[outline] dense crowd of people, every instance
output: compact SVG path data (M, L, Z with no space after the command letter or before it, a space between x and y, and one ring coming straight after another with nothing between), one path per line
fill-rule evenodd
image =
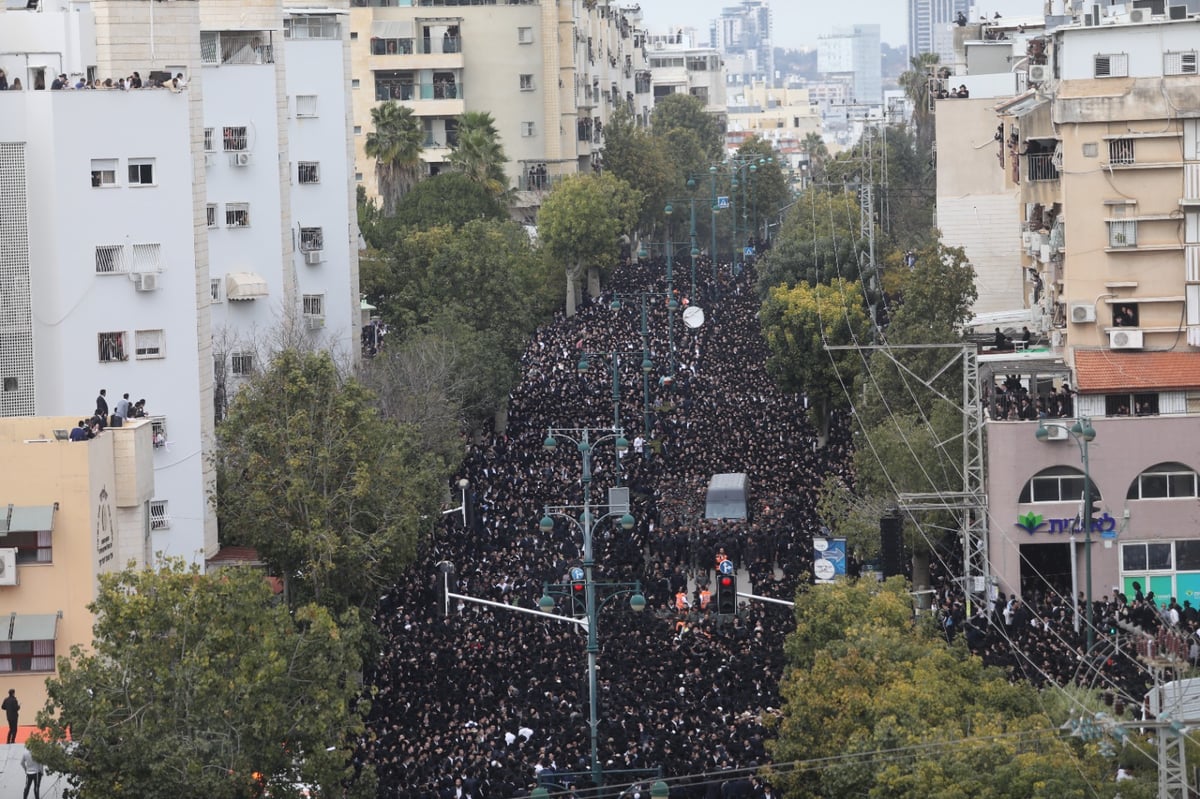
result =
M575 626L461 601L452 601L444 618L441 563L451 562L450 591L534 609L545 584L562 583L581 560L583 537L578 527L560 520L548 534L537 528L545 506L582 504L580 453L565 438L553 453L542 448L549 428L589 428L594 442L614 426L610 371L615 354L619 366L622 426L629 441L643 440L617 461L612 438L594 447L591 501L603 507L618 475L631 492L635 527L626 532L607 519L594 526L597 581L640 581L648 608L635 615L622 598L605 604L600 619L598 742L604 771L628 782L659 766L669 775L725 772L766 763L766 717L778 709L783 637L793 624L787 607L743 602L739 617L717 618L714 603L694 602L680 613L674 597L682 588L699 599L723 547L759 594L792 598L800 575L810 569L815 497L824 475L848 470L849 442L843 425L835 425L828 446L819 447L804 417L803 398L781 393L767 376L751 273L727 277L715 299L712 285L702 284L703 297L688 297L682 281L672 286L679 304L702 305L707 321L695 330L670 317L664 263L644 260L618 269L610 292L536 331L523 360L523 380L510 399L507 427L468 446L460 476L469 480L467 527L456 513L405 584L384 600L378 619L387 641L378 667L368 755L377 767L383 797L518 797L540 781L583 787L589 783L590 743L584 638ZM712 474L747 472L752 510L750 521L724 524L703 521L705 489ZM649 291L649 343L653 366L649 408L643 404L640 296ZM587 353L592 367L581 374L576 364ZM614 292L623 299L620 310L611 307Z
M722 783L769 796L770 786L751 786L750 773L768 762L768 719L779 711L784 637L794 624L786 606L744 600L736 617L718 616L707 592L718 553L727 554L750 580L741 590L790 600L812 563L812 537L820 529L814 507L820 484L831 473L852 481L847 420L834 418L826 443L807 425L803 397L780 393L765 371L766 347L759 331L752 270L687 297L681 281L672 287L680 306L702 305L707 320L697 329L670 320L663 263L645 260L618 268L609 292L536 331L523 358L521 383L511 395L506 427L469 442L458 479L467 479L466 518L452 513L405 582L382 600L377 620L385 643L372 674L373 706L359 761L376 767L382 797L501 799L526 796L538 783L586 794L591 783L585 636L576 626L446 597L443 586L459 594L534 610L546 587L563 586L584 555L582 530L560 518L547 533L538 528L546 507L582 505L581 455L564 430L553 452L542 447L550 428L589 429L594 446L590 490L594 518L607 512L607 489L620 481L630 489L634 528L622 531L611 518L596 521L593 539L597 581L604 583L640 582L647 610L634 614L620 596L604 604L599 617L597 757L609 784L634 784L658 770L671 780L673 796L718 799ZM950 640L962 632L972 650L1016 679L1110 686L1117 693L1140 697L1145 679L1129 652L1107 643L1108 663L1089 662L1072 623L1074 608L1051 591L970 609L947 559L934 558L935 610ZM713 473L749 474L751 517L736 523L704 522L705 487ZM1141 596L1129 604L1116 596L1098 603L1097 623L1147 622ZM640 302L627 301L649 290L650 407L644 405ZM618 362L622 430L635 445L619 459L613 447L612 364ZM590 369L576 368L585 355Z

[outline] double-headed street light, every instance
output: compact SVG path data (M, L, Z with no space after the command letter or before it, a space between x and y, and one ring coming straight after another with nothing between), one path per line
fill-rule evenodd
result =
M1050 440L1050 430L1055 429L1062 431L1073 440L1079 448L1083 468L1084 480L1080 521L1084 531L1086 610L1086 621L1087 653L1090 654L1094 647L1095 641L1094 613L1092 589L1092 557L1093 489L1089 466L1089 443L1095 439L1096 433L1089 417L1080 416L1072 426L1056 423L1047 424L1044 420L1039 420L1039 425L1035 434L1037 439L1044 442ZM1078 618L1077 602L1076 604L1076 618Z
M570 585L546 585L538 606L543 613L552 613L557 605L556 596L568 595L568 606L574 602L573 594L577 585L582 586L584 597L581 617L569 620L585 628L589 701L590 763L593 780L597 786L603 785L603 772L599 756L597 660L599 651L598 636L598 615L602 606L617 596L629 594L629 608L638 613L646 607L646 601L639 582L621 583L597 583L594 578L593 530L607 519L614 519L624 531L632 529L635 523L628 507L609 503L607 512L597 517L593 515L590 495L592 478L591 457L594 446L611 439L618 454L629 447L621 428L615 427L593 442L589 428L551 428L544 442L545 449L552 451L558 447L558 439L563 438L575 443L582 459L581 483L583 488L583 506L547 506L538 526L544 534L549 534L555 526L555 517L563 519L582 532L583 544L582 568L572 567ZM603 600L598 599L598 588L606 594ZM577 518L573 512L583 510Z
M673 331L675 313L680 305L672 292L643 292L631 294L614 293L610 308L615 311L622 308L622 297L629 299L636 297L640 299L641 317L642 356L641 367L643 378L643 408L644 438L649 439L651 431L650 402L650 375L654 368L654 363L651 357L648 316L649 299L653 297L665 296L667 300L668 318L669 373L668 378L674 380L677 366Z

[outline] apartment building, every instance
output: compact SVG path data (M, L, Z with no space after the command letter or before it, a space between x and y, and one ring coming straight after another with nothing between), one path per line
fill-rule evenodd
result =
M704 104L706 112L724 120L727 109L724 63L718 50L700 43L693 29L681 30L672 33L647 35L646 41L653 92L655 102L672 94L686 94L700 99Z
M725 77L730 85L749 84L763 82L770 86L777 85L772 34L773 20L769 4L764 0L742 0L740 4L723 8L719 17L712 22L709 45L718 50L727 67Z
M130 560L144 562L154 538L153 516L147 513L155 495L156 454L153 422L141 419L107 431L91 441L73 442L60 436L77 423L75 416L0 418L0 463L21 465L5 472L5 495L0 498L0 604L0 670L26 710L21 719L31 727L35 711L46 704L45 680L56 673L56 656L66 655L74 645L91 646L93 617L86 607L94 598L99 575L123 569Z
M818 38L818 71L824 75L838 77L847 83L852 104L882 104L882 73L880 28L879 24L859 24L851 26L836 26L831 33Z
M51 1L0 11L0 65L11 78L21 77L26 90L0 93L0 204L4 205L0 251L5 310L0 348L0 413L6 416L90 416L98 389L107 388L110 408L127 390L132 400L143 398L154 423L154 496L146 509L151 537L141 560L160 552L202 562L219 548L212 504L214 423L237 385L276 347L303 338L350 360L358 353L357 234L350 180L346 12L336 4L287 12L277 0L241 2ZM175 74L185 75L182 90L35 90L65 72L68 84L129 76L136 71L148 86ZM284 68L290 52L297 66Z
M558 2L477 0L418 0L398 5L385 0L356 0L349 17L352 66L352 100L355 152L355 180L372 197L379 196L374 162L365 155L363 143L372 129L371 109L390 99L412 108L425 130L422 158L426 175L443 170L457 141L457 117L465 111L489 112L494 119L506 154L509 184L518 190L516 206L534 209L557 178L593 168L603 145L603 127L618 107L645 119L652 104L639 15L606 2Z
M993 421L987 422L991 568L1002 590L1062 589L1087 563L1082 541L1090 535L1095 598L1119 590L1131 595L1134 580L1160 597L1200 602L1200 538L1197 534L1200 460L1194 443L1200 430L1200 111L1200 77L1197 73L1196 18L1180 7L1161 14L1139 7L1095 19L1090 12L1050 28L1030 50L1024 68L1030 88L999 107L1002 116L992 149L994 165L1020 192L1019 217L1011 222L1011 236L1021 239L1032 325L1048 342L1046 348L980 356ZM997 398L1027 391L1032 413L1050 411L1041 441L1034 434L1040 423L999 409ZM1085 469L1100 505L1090 532L1078 522ZM1095 437L1087 440L1071 427L1078 417L1089 419Z
M965 17L970 14L970 0L908 0L908 54L912 57L925 53L936 53L943 64L954 64L955 52L952 45L952 39L948 34L960 14Z

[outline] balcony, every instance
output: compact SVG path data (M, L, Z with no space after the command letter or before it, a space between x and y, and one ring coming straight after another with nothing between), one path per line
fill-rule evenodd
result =
M1060 179L1059 168L1053 163L1054 153L1027 154L1027 181L1056 181Z
M404 102L458 100L460 105L464 97L464 85L457 82L444 81L422 82L418 83L406 80L387 78L377 78L375 84L375 100L381 102L392 100ZM441 109L438 113L448 113Z

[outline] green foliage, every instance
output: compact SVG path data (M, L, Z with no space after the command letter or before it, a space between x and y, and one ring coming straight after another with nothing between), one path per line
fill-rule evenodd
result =
M750 178L751 200L749 223L756 236L761 237L765 221L775 221L783 209L792 200L792 194L786 177L771 143L754 136L738 148L737 157L742 160L759 159L758 163Z
M469 222L482 219L501 221L509 219L507 209L503 201L484 184L474 180L466 174L452 171L438 174L419 183L398 203L394 221L405 230L424 230L437 227L461 228Z
M932 154L932 144L934 137L934 116L932 110L932 104L930 80L932 70L939 62L939 55L932 53L923 53L910 56L910 68L900 75L899 83L913 107L913 119L920 145L919 151Z
M154 569L100 575L97 599L88 607L96 616L93 648L73 647L69 657L60 658L58 675L47 680L48 702L37 718L41 730L28 744L33 755L53 771L65 773L79 799L243 799L268 789L272 797L299 797L297 783L311 784L324 796L343 796L341 781L351 777L348 746L363 727L357 686L352 676L359 668L356 628L339 629L326 609L309 604L290 609L275 601L261 571L234 568L206 576L175 561ZM363 798L375 795L372 775L365 770L348 795Z
M239 391L217 432L218 510L223 541L252 546L284 583L286 597L291 606L313 601L340 613L347 609L370 610L379 596L397 581L415 553L418 537L430 524L424 520L437 512L448 467L417 446L417 430L381 419L370 392L353 379L342 379L327 353L277 352L266 371L256 376Z
M388 266L363 283L369 297L392 328L392 339L401 342L410 365L402 370L411 375L412 359L422 360L421 352L431 347L448 352L464 373L439 377L447 394L456 399L461 420L475 425L496 411L516 382L518 361L530 333L550 315L562 283L562 274L537 257L523 228L509 221L473 220L456 229L449 226L412 231L397 242L395 255ZM405 386L423 383L424 378L416 382L373 382L380 395L406 391ZM408 340L420 339L416 349L408 349ZM397 400L384 397L391 406Z
M780 285L794 286L802 282L812 285L827 283L839 278L855 281L862 278L859 265L867 251L865 233L859 229L861 213L853 192L831 193L819 188L811 188L800 196L788 214L785 224L772 249L759 265L758 291L765 297L770 288Z
M654 135L671 139L671 132L692 134L698 149L698 159L700 167L722 159L724 129L719 119L706 111L704 101L688 94L673 93L657 101L651 114L651 128ZM701 171L698 169L688 169L687 171ZM674 139L677 144L682 139Z
M609 269L617 262L620 251L619 237L633 229L642 200L640 193L611 173L573 175L557 183L541 207L538 218L539 237L549 258L558 265L565 265L569 273L576 277L585 269Z
M683 168L675 163L674 155L663 138L654 136L646 129L637 125L636 121L626 109L620 108L604 129L604 141L603 162L605 171L624 181L642 196L638 211L638 228L651 231L660 220L668 198L681 191L679 177Z
M501 145L499 132L490 113L481 111L466 111L458 117L458 142L450 153L449 160L452 166L476 184L485 188L490 195L499 196L507 190L508 180L503 167L508 160Z
M394 213L396 202L419 180L424 137L422 124L411 107L402 106L394 101L387 101L371 109L372 131L368 133L364 145L364 151L367 157L375 159L379 190L382 197L384 214L390 216Z
M811 286L803 282L791 288L780 286L771 289L760 313L761 327L771 352L767 365L768 370L783 390L807 393L822 420L830 407L845 407L847 390L862 368L861 355L855 350L826 351L825 346L854 344L869 339L870 329L860 284L837 279L831 283Z
M797 628L785 645L789 662L781 687L785 700L778 738L771 747L774 762L797 765L772 777L785 796L834 798L913 799L964 797L1011 798L1113 796L1112 767L1078 741L1061 739L1058 727L1067 715L1026 683L1010 684L1002 674L986 669L960 645L949 647L932 625L912 625L912 602L900 578L881 585L863 582L819 586L797 597Z

